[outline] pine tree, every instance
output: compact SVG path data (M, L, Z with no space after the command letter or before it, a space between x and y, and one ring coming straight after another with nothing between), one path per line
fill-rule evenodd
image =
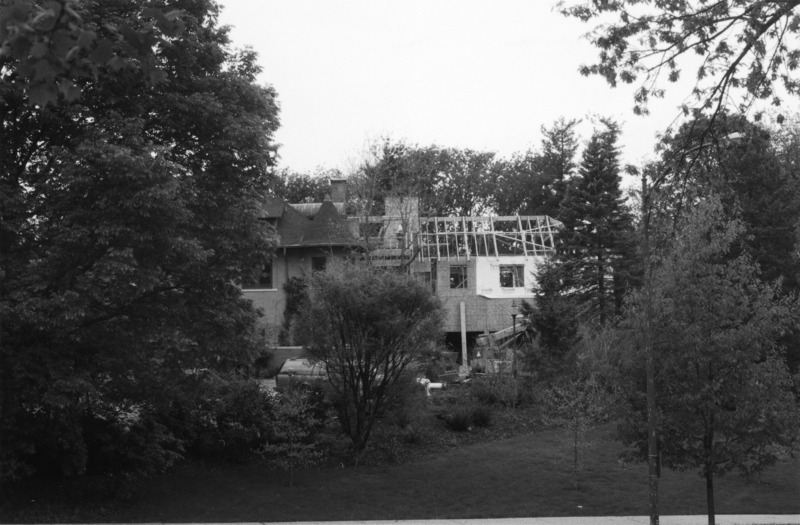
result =
M620 312L622 297L629 281L626 270L630 248L631 216L624 203L620 186L620 171L617 143L619 129L616 123L604 120L605 129L596 130L585 148L578 175L570 180L566 195L560 207L558 218L565 224L560 236L557 257L565 277L563 293L575 299L581 319L604 324Z
M574 159L578 144L574 128L580 121L560 118L549 128L542 126L541 130L543 137L541 144L541 151L529 150L522 154L515 155L508 161L498 162L497 181L493 188L493 204L499 214L546 215L557 217L559 206L565 194L567 180L573 175L577 166Z

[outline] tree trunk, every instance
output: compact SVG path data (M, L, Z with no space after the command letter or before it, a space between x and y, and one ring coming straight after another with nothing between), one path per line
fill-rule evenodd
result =
M715 508L714 501L713 478L713 471L708 466L705 475L706 480L707 500L708 524L715 525Z
M715 462L714 453L715 415L712 409L708 415L706 426L704 442L705 454L704 476L706 479L707 501L708 525L715 525L715 515L713 485L713 472ZM709 385L713 384L714 375L709 362L708 379Z

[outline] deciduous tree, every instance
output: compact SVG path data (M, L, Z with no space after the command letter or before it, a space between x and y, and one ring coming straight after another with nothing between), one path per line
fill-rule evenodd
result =
M259 70L253 52L232 52L226 29L216 26L218 6L210 0L180 2L185 30L152 56L166 76L154 86L136 70L99 67L100 74L82 79L83 94L72 103L28 104L35 95L23 68L27 58L3 54L0 70L0 113L3 119L0 240L2 272L0 374L0 477L12 477L39 470L79 474L92 465L151 472L173 461L190 432L192 404L198 405L203 375L192 371L208 369L224 377L248 363L257 347L256 312L235 284L243 279L242 268L259 267L275 244L271 231L258 220L275 155L272 137L278 123L274 90L254 83ZM107 26L139 28L142 23L142 3L112 0L81 5L81 27L102 36ZM113 460L95 461L101 446L124 457L138 444L141 462L133 465ZM161 2L157 7L170 10L179 3ZM124 42L114 42L113 52L124 52Z
M698 103L696 109L717 112L729 104L738 90L745 92L735 107L740 110L745 109L756 99L770 99L775 106L781 103L781 89L792 95L800 93L800 81L797 74L800 52L796 37L800 28L800 17L797 12L799 1L753 0L663 2L656 0L624 0L611 2L587 1L559 3L562 13L576 17L585 22L595 20L604 22L590 34L590 40L599 51L598 63L580 67L582 74L601 74L613 87L620 81L627 84L638 83L634 109L636 113L646 113L649 98L664 96L664 82L677 82L686 66L694 68L689 59L692 55L701 57L693 93ZM690 108L687 104L683 109L688 115Z
M300 332L307 335L309 348L314 355L326 363L331 385L338 398L339 421L351 440L357 457L367 444L376 418L385 403L391 386L402 380L410 380L405 373L413 362L436 343L440 333L441 314L439 303L426 286L412 277L395 271L354 264L343 264L313 275L309 284L309 299L303 313Z
M17 82L26 84L29 95L27 104L43 106L56 103L59 99L74 101L78 99L88 80L97 79L102 70L118 72L125 70L138 72L150 86L166 78L158 59L158 54L171 45L170 40L179 36L186 29L178 10L166 11L154 5L140 5L140 19L121 22L109 21L99 27L92 24L87 7L75 0L52 0L45 2L19 0L12 2L4 2L0 9L0 57L17 60L16 72Z
M298 173L284 169L279 171L276 182L273 187L275 194L288 203L304 203L323 202L326 196L329 192L329 179L332 175L335 179L342 176L336 169L328 173L322 172L317 172L313 176L305 173Z
M757 267L746 254L732 259L726 255L744 230L742 223L727 218L718 198L706 198L683 222L668 252L661 257L652 277L653 316L651 323L657 374L660 446L664 465L679 470L696 469L706 481L709 523L714 523L714 479L736 469L748 477L772 465L788 452L797 436L800 415L793 391L793 381L785 362L778 353L778 340L796 313L796 304L779 296L776 286L761 282ZM639 364L628 370L630 411L623 438L640 460L646 457L645 405L640 378L640 360L632 359L625 362ZM622 324L635 348L640 348L646 322L643 292L634 292L626 303L626 316Z

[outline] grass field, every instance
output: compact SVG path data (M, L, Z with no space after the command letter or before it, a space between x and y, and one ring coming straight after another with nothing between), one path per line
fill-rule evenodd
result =
M402 464L358 467L330 466L305 470L296 475L296 486L288 487L286 475L263 464L236 465L221 463L187 463L142 485L129 502L108 506L97 500L90 506L28 502L0 521L34 522L45 521L200 522L466 518L617 515L647 515L647 475L645 465L620 465L617 460L619 445L610 438L608 425L589 434L594 447L589 450L577 487L568 462L564 460L563 432L555 429L526 433L482 443L479 429L466 434L462 444L451 440L449 450L416 457ZM747 483L735 475L717 481L717 514L800 514L800 461L780 464L763 475L760 483ZM665 472L660 481L661 514L705 514L704 481L694 473Z

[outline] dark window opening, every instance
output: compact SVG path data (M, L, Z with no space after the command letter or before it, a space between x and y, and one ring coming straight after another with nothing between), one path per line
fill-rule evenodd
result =
M326 268L327 261L327 257L311 257L312 272L324 272Z
M524 265L500 265L500 286L503 288L524 288Z
M450 289L467 289L467 267L462 265L454 265L450 267Z
M253 276L249 279L245 280L242 287L244 289L273 289L273 269L272 260L268 260L262 268L258 276Z

